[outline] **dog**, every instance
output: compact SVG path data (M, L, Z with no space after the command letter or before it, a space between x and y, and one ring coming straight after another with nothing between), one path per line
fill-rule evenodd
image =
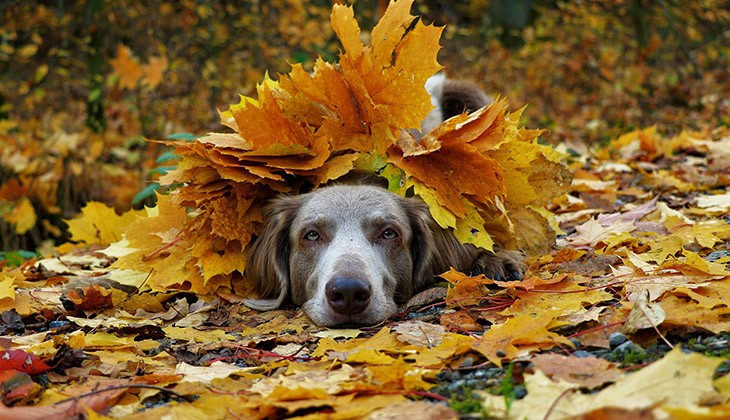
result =
M301 307L309 318L320 326L375 325L396 314L399 304L405 303L415 294L434 284L437 276L451 268L474 275L482 273L495 280L522 279L524 268L522 253L497 249L493 252L460 242L451 231L441 228L431 217L427 204L415 197L406 198L392 193L369 177L355 177L354 181L322 187L306 194L276 197L264 210L264 228L251 247L243 276L258 286L261 298L247 300L246 304L253 309L268 310L279 308L287 299ZM484 105L488 98L471 84L449 83L444 79L432 83L429 90L438 105L429 117L441 120ZM427 118L421 128L426 131L433 122Z
M379 186L342 184L324 187L303 195L277 197L265 210L266 223L262 232L253 243L244 275L259 285L262 299L246 301L248 306L260 310L277 309L288 296L293 303L300 306L313 322L321 326L353 325L374 325L394 315L399 304L406 302L414 294L432 285L437 275L454 268L475 275L481 272L494 279L521 279L524 268L520 252L499 250L492 252L459 242L451 232L442 228L432 219L427 205L421 199L400 197Z

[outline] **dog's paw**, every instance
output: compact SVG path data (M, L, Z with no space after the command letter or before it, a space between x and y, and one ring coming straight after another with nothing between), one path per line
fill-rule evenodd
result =
M524 255L521 251L505 250L500 250L495 253L487 252L480 254L471 270L470 275L476 275L483 274L492 279L497 281L522 280L525 270Z

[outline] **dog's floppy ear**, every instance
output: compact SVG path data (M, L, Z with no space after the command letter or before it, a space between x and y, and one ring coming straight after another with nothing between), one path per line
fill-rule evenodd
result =
M435 255L437 251L434 239L433 224L435 223L430 214L427 204L419 199L413 198L407 198L402 201L408 215L413 236L411 244L411 250L413 262L412 284L408 285L400 285L403 296L409 297L425 288L434 282L434 270L437 269L434 265L436 260Z
M416 198L406 200L406 206L409 216L413 233L412 252L414 264L413 269L413 288L412 293L420 292L435 282L436 276L446 272L452 267L462 271L471 269L475 260L482 251L470 244L463 244L456 238L451 230L441 228L432 217L427 204Z
M278 308L284 301L288 295L290 281L289 262L290 244L289 233L292 222L301 204L301 196L283 196L276 199L264 209L265 224L261 233L254 241L249 252L244 272L244 276L247 280L256 284L260 298L246 300L245 304L253 309L262 310L270 310Z

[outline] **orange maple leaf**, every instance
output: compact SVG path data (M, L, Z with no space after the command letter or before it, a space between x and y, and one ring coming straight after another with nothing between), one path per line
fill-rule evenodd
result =
M150 58L149 63L142 65L139 61L133 54L130 48L120 43L117 49L117 56L111 62L114 72L119 78L119 84L121 88L137 89L139 82L150 88L155 88L162 80L168 64L166 57L154 57Z
M133 55L129 47L120 44L117 49L117 55L111 62L115 74L119 75L119 83L122 88L126 88L133 89L137 87L137 83L144 74L144 70L138 61Z

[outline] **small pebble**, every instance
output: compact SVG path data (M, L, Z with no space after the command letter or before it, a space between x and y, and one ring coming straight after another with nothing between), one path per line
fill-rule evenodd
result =
M70 324L69 323L68 321L59 320L49 321L49 328L53 329L54 328L58 328L63 327Z
M480 381L474 379L470 379L465 381L464 382L464 383L467 388L474 389L479 388L480 382Z
M460 375L458 371L447 370L439 373L439 379L442 380L451 382L460 379Z
M719 340L714 340L710 342L708 342L708 347L713 350L722 350L730 348L730 341L718 339Z
M575 348L579 348L582 347L582 342L579 340L575 338L570 338L571 343L573 344Z
M644 354L645 352L641 347L632 342L629 340L616 347L613 351L614 354L622 356L626 354L627 352L631 351L637 353Z
M487 376L490 377L495 377L501 374L502 373L502 369L497 367L492 367L487 369Z
M528 394L524 385L519 385L515 387L513 391L513 396L517 399L521 399L523 398Z
M487 379L484 383L484 388L490 388L496 386L501 383L501 381L497 379L493 378L489 378L491 379Z
M706 260L711 262L715 262L723 258L729 257L730 255L730 251L728 250L724 250L720 251L716 251L711 253L705 257Z
M506 355L506 354L503 350L499 350L496 352L496 356L501 357L505 357Z
M572 353L573 356L581 358L589 357L593 357L593 356L590 352L583 350L577 350Z
M447 392L452 393L458 391L464 385L463 381L459 380L450 383L446 386Z
M473 366L474 362L473 358L471 357L466 357L468 358L464 359L460 365L460 367L464 368L468 368Z
M623 333L617 332L615 332L609 335L609 342L611 349L615 349L616 348L622 344L624 344L628 339Z
M611 353L611 350L605 349L596 349L591 352L593 356L600 358L608 358Z

